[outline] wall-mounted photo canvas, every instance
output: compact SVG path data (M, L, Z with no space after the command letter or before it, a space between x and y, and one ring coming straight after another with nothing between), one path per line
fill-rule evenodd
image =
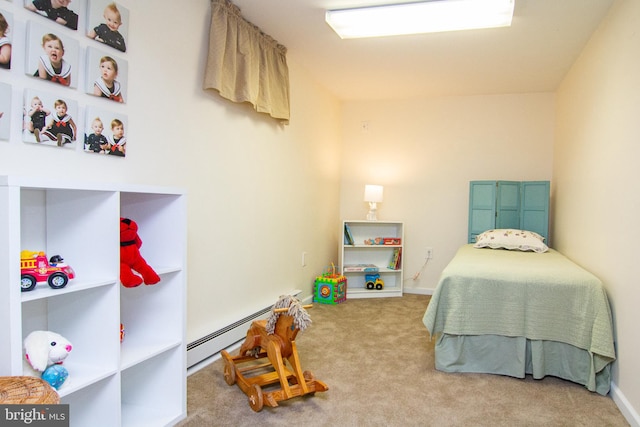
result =
M79 67L79 41L60 32L56 33L54 28L30 20L28 27L27 36L27 60L25 74L73 88L77 87Z
M126 132L128 128L128 117L124 114L116 113L112 111L92 106L87 106L85 115L84 148L85 152L121 157L126 157L127 143Z
M126 52L126 48L128 36L129 20L129 10L121 5L110 0L89 0L88 11L87 36L90 38L107 45L122 52Z
M78 13L77 13L74 5L79 3L82 0L24 0L24 7L48 19L73 30L77 30L78 24Z
M78 114L78 102L66 97L61 97L55 93L32 89L25 89L24 101L23 142L67 148L74 148L78 133L76 121Z
M0 8L0 69L10 69L11 67L12 46L11 35L11 31L13 27L13 18L12 14Z
M90 47L87 50L87 65L86 92L92 95L104 98L115 102L124 103L126 98L128 83L128 62L123 59L103 50Z
M4 83L0 83L0 140L8 140L10 136L10 129L11 107L11 86Z

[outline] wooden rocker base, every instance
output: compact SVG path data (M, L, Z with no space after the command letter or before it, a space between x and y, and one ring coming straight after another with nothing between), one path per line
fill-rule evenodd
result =
M250 408L257 412L261 411L265 405L271 407L277 407L279 402L295 397L327 391L329 387L324 383L316 379L310 371L302 371L295 342L298 329L294 324L292 317L282 313L277 320L274 333L269 335L266 331L266 320L254 321L248 331L247 336L237 356L232 356L224 350L220 353L225 362L224 371L224 377L227 384L232 385L236 384L248 397Z

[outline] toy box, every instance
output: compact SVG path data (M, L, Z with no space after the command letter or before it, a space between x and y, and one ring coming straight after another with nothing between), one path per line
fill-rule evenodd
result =
M338 304L346 301L347 291L347 278L340 274L330 273L326 273L316 277L314 287L314 302L325 304Z

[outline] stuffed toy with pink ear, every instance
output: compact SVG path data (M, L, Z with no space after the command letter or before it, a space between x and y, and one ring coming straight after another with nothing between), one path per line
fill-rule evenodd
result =
M120 225L120 280L123 286L128 287L134 287L138 286L144 282L147 285L152 285L160 282L160 277L145 260L140 253L139 249L142 245L142 241L138 235L138 226L136 222L127 218L121 218ZM140 274L135 274L134 271Z
M50 383L52 387L58 389L66 379L68 375L67 370L61 366L63 362L69 354L72 349L71 343L61 335L51 331L38 330L32 332L24 339L25 361L23 369L25 375L40 377Z

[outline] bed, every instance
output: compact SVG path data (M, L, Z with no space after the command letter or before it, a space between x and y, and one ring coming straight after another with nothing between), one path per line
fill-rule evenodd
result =
M549 249L542 253L528 251L482 248L469 244L461 247L443 272L422 320L435 341L435 369L447 372L466 372L498 374L521 378L528 374L537 379L550 375L584 385L589 390L604 395L609 393L611 364L615 359L615 354L611 313L606 293L599 279L555 250Z

